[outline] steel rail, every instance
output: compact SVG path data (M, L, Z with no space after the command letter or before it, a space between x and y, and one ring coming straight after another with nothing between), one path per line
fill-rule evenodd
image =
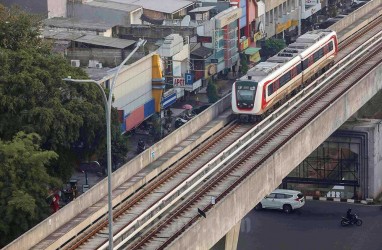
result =
M193 160L208 149L212 147L226 136L237 129L243 126L235 123L227 126L224 130L219 132L212 140L205 142L205 144L193 151L183 162L163 173L160 177L153 181L148 184L144 189L132 196L130 200L120 209L116 212L114 218L116 219L123 214L126 210L130 208L151 192L157 187L162 185L174 176L174 175L185 167ZM134 218L136 219L130 223L129 222L122 233L120 229L117 234L114 238L116 238L127 231L135 225L142 223L142 216L153 216L149 213L155 211L158 207L166 202L162 202L168 200L168 195L165 194L159 198L158 201L148 208L148 210L143 214ZM76 249L88 240L98 232L103 229L107 226L105 220L89 230L89 234L84 237L79 241L72 245L69 249ZM201 171L198 170L191 172L190 176L198 177L195 175ZM176 196L178 191L179 190L174 190L170 193ZM193 182L190 178L187 183L189 184ZM106 240L102 243L107 243ZM99 248L103 247L100 244ZM178 189L182 187L179 185Z
M371 43L370 45L368 42L368 46L362 46L355 51L349 56L352 57L356 52L358 55L353 57L352 60L348 60L344 65L337 70L338 71L342 72L342 74L337 77L341 77L342 82L348 75L343 76L343 67L349 66L350 61L355 63L357 66L362 65L363 61L358 58L370 53L368 50L378 51L378 45L381 46L381 37L378 39L370 39ZM154 236L159 230L163 228L175 217L179 216L182 210L183 209L178 209L177 212L171 214L170 218L164 222L159 226L152 232L148 233L139 244L135 245L134 248L138 248L143 246L147 240ZM216 186L221 179L228 174L229 170L219 173L220 178L217 178L204 188L201 192L206 193L211 187ZM328 87L322 94L309 102L306 107L310 107L316 102L323 97L326 92L336 87L336 83L331 85L327 85ZM266 155L257 165L258 167L268 157L274 153L281 145L290 139L295 133L291 133L287 138L283 140L283 143L278 146ZM292 123L297 117L297 116L301 115L302 108L301 108L295 112L296 115L288 119L287 122L283 123L282 127L284 127L288 124ZM193 203L200 198L200 191L197 196L196 194L193 198L181 207L186 210L188 206ZM276 136L276 134L270 134L260 143L258 145L257 149L263 146L265 142ZM247 173L234 183L231 187L226 190L225 194L244 179L250 173ZM333 100L335 100L352 86L348 86L347 88L342 90ZM305 126L316 116L312 115L310 119L305 122L300 128ZM328 102L323 108L316 112L316 114L320 113L330 105ZM240 157L241 161L248 158L250 154L246 154L244 157ZM187 223L179 232L179 233L187 227L189 227L191 223ZM199 218L199 214L190 221L192 222ZM166 242L170 241L179 234L176 234ZM210 204L205 209L206 212L212 205ZM232 169L232 170L238 167L238 162ZM221 198L221 196L216 199L217 203ZM253 172L254 168L253 168L248 172ZM280 131L280 129L275 129L276 131Z
M97 223L90 228L94 229L95 226L97 229L91 233L81 240L82 243L78 242L70 248L68 249L72 249L76 248L91 237L87 236L91 236L97 233L97 231L101 230L106 226L107 222L108 221L104 221L104 222ZM274 113L265 120L264 120L262 125L266 125L266 123L275 124L275 122L280 119L274 119L278 117L278 114ZM251 137L255 134L263 133L264 129L259 125L256 129L247 133L247 137ZM163 174L159 180L155 180L152 182L156 182L156 181L160 182L165 179L170 178L170 173L165 172L167 173L163 173ZM293 104L293 100L290 100L285 104L278 109L278 110L282 108L284 105L284 110L281 112L284 112L286 108L287 108ZM117 218L120 214L124 214L122 210L117 210L117 211L113 217L113 219L117 219ZM134 203L133 202L129 202L129 203L131 207ZM310 84L309 86L314 86L314 84ZM306 89L305 92L308 92L308 89ZM142 191L142 197L144 196ZM87 233L90 230L86 230ZM191 162L191 158L189 158L190 160ZM343 40L345 41L349 40L347 39L348 40ZM240 143L243 143L243 139L242 142Z

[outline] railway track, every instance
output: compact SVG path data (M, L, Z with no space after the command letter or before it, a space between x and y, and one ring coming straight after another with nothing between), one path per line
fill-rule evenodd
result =
M339 49L342 53L338 55L335 59L335 63L340 61L347 55L351 53L354 49L351 45L355 43L361 44L368 40L370 37L376 34L380 31L382 30L382 16L379 16L379 17L375 19L367 25L347 39L343 41L339 44Z
M366 74L374 67L382 62L382 36L380 31L380 34L369 40L371 44L366 47L360 47L351 57L352 59L345 58L340 65L336 65L337 69L335 75L329 84L323 84L314 88L318 91L296 108L288 117L278 124L270 129L268 134L259 141L252 144L223 170L210 179L191 196L164 218L153 228L131 243L127 242L117 245L116 248L141 249L145 248L150 249L163 249L170 244L176 238L200 219L201 215L197 213L198 209L206 213L212 208L211 195L215 196L215 202L219 202L223 198L246 178L250 175L265 161L292 137L310 122L333 102L347 91L353 86ZM349 82L349 75L358 77L354 80Z
M225 168L203 177L212 167L207 167L200 172L200 168L212 161L212 156L217 155L232 144L248 131L250 127L233 123L213 138L188 155L183 161L163 173L132 196L126 198L124 203L116 208L113 214L114 241L118 248L126 247L134 249L150 246L155 248L164 248L183 231L198 220L199 216L195 214L196 208L202 208L206 213L211 207L211 196L215 197L217 202L221 199L236 185L255 170L254 165L250 164L241 157L235 161L231 168ZM76 237L62 247L61 249L107 249L108 224L106 216L87 228ZM336 58L336 63L353 50L350 46L356 42L362 44L372 32L381 30L381 17L357 33L358 39L349 38L340 44L341 55ZM255 138L253 145L245 153L257 167L267 158L260 159L257 151L253 151L255 156L247 155L254 150L265 150L266 146L260 147L261 143L271 142L274 136L267 134ZM198 180L205 180L207 184L198 189L194 188L191 193L201 194L198 199L188 194L183 197L178 196ZM280 115L275 113L269 121L264 123L246 137L252 137L260 129L279 117ZM176 231L173 236L161 238L160 233L169 228ZM166 210L170 217L165 216L164 209L173 201L173 207ZM314 89L317 84L310 84L309 88ZM186 222L183 218L188 217L193 219ZM185 181L193 175L192 181ZM155 215L163 209L163 214ZM269 155L275 151L268 151ZM169 235L167 230L164 235ZM287 129L278 126L279 129ZM158 245L158 241L164 243ZM289 103L290 105L298 99ZM298 108L299 112L304 111ZM153 242L157 243L154 247Z
M210 140L198 148L180 163L170 169L157 178L131 197L121 206L114 212L113 221L115 234L117 238L121 234L133 236L135 230L147 221L167 203L173 200L184 187L188 187L194 183L198 178L202 178L203 174L200 168L229 145L239 138L242 134L249 130L251 126L242 124L232 123ZM68 246L64 249L95 249L100 248L107 243L107 239L108 225L107 221L102 221L88 229L84 237L79 238L75 243ZM125 232L121 233L124 228ZM187 185L183 184L187 181Z

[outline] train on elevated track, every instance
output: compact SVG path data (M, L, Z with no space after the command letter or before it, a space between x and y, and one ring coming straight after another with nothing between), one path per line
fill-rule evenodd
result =
M338 42L336 32L331 30L315 30L308 32L297 38L296 42L289 45L274 56L250 69L247 74L235 81L232 87L232 99L231 104L233 113L238 116L240 120L244 120L248 121L255 120L261 120L265 115L273 110L304 87L304 85L308 84L320 74L329 68L334 63L334 58L338 51Z

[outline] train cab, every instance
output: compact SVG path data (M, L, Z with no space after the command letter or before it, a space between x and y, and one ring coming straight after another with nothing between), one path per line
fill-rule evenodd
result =
M252 110L254 106L254 103L256 91L258 83L256 82L241 81L237 81L236 84L235 92L236 96L236 105L238 109L243 110Z

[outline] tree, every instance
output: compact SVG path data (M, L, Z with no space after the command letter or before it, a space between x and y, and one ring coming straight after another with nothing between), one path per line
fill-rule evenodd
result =
M48 43L40 39L39 35L40 19L35 16L27 14L17 9L7 9L0 5L0 138L9 140L20 131L24 131L28 133L34 132L40 134L42 141L42 148L55 151L60 157L52 163L49 172L58 175L64 180L69 178L75 164L105 148L105 115L104 106L101 94L97 87L92 84L74 84L66 83L61 79L70 75L74 78L87 79L88 77L84 71L78 68L71 67L65 59L52 53Z
M240 62L241 66L240 69L240 73L244 75L247 74L249 68L248 63L246 56L247 55L245 55L241 57Z
M220 99L219 98L217 91L216 85L210 80L208 83L207 88L207 96L210 103L213 103Z
M39 222L50 214L50 206L45 200L49 193L49 188L58 186L61 184L59 180L50 176L47 172L46 166L54 159L59 156L52 151L45 151L40 148L41 141L41 137L34 133L30 134L20 132L15 135L12 141L6 141L0 140L0 236L0 248Z
M272 38L265 41L265 44L262 50L261 51L263 55L263 56L267 57L272 56L279 52L281 50L286 47L286 44L284 40L282 39L278 39Z
M112 108L111 119L112 119L111 124L111 149L112 147L111 153L112 165L114 168L117 167L126 162L128 149L127 140L123 135L121 135L118 119L118 113L116 109ZM105 173L107 173L107 156L106 145L105 143L103 148L102 146L99 154L100 156L99 161L102 166L104 166Z

